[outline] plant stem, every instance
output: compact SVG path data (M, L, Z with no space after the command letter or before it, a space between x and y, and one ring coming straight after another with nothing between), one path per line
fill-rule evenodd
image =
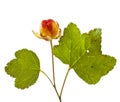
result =
M65 84L68 74L70 70L70 66L68 69L65 76L62 86L60 93L59 95L56 85L55 76L54 62L54 58L52 49L53 45L52 44L52 40L50 40L51 53L52 61L52 71L53 77L53 81L51 80L47 74L43 71L41 71L48 79L52 85L57 95L60 102L62 102L62 95Z
M60 96L56 87L55 75L54 62L54 58L52 49L53 45L52 44L52 40L50 40L51 53L52 59L52 66L53 78L53 86L60 101ZM61 100L60 102L62 102Z
M67 78L70 70L70 67L67 71L67 72L64 79L60 93L60 101L61 99L62 95L65 84Z
M53 87L54 85L52 81L49 77L45 72L41 70L41 72L45 75L52 85Z
M52 61L52 66L53 78L53 83L56 88L55 74L54 67L54 60L52 48L53 47L52 42L52 40L50 40L51 51Z
M49 77L45 72L41 70L41 72L45 75L52 85L55 90L56 93L59 99L60 99L59 93L58 92L52 81ZM61 101L60 100L60 102L61 102Z

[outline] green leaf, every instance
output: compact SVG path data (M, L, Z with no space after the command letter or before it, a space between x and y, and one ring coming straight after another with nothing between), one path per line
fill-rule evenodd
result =
M99 81L102 76L106 75L109 71L113 69L114 65L116 64L116 60L115 58L108 55L106 55L102 54L101 47L101 29L97 28L92 30L87 33L81 34L79 30L75 24L71 23L64 29L64 33L59 42L59 45L55 45L53 48L53 54L58 58L64 63L69 65L69 67L74 69L77 75L81 78L86 82L89 84L95 84Z
M40 64L39 60L37 56L34 52L31 51L26 49L24 49L17 51L15 54L16 58L12 60L6 65L5 70L7 73L8 74L13 77L15 78L15 85L17 88L21 88L22 89L27 88L35 83L38 78L40 70Z
M112 70L114 65L115 65L116 61L117 60L113 57L106 55L96 55L98 56L94 55L86 54L85 55L81 57L79 61L74 65L74 69L78 76L83 79L83 80L89 84L95 84L99 81L101 77L105 75L111 70Z
M85 43L84 45L85 41L85 36L82 36L79 30L75 24L71 23L70 23L67 28L64 29L64 35L60 38L59 45L54 46L53 49L53 54L60 59L63 63L68 64L72 67L74 64L75 63L76 63L75 61L79 59L79 57L83 55L84 54L86 50L85 49Z
M88 49L89 53L94 54L101 54L102 53L101 48L101 29L99 28L97 29L96 29L89 31L89 33L84 35L86 35L86 39L85 41L86 43L85 42L86 49L87 51Z

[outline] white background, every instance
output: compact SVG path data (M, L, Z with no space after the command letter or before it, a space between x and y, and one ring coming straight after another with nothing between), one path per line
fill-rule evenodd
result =
M18 89L14 87L14 79L9 76L5 73L4 68L7 62L14 58L14 53L15 51L23 48L27 48L36 52L40 59L41 64L41 68L48 73L50 77L52 77L51 72L51 62L50 49L49 42L42 40L37 39L32 33L32 29L39 31L39 28L41 20L51 18L58 21L61 28L62 29L67 26L68 23L72 22L76 23L79 28L80 28L82 33L87 32L91 29L96 28L102 28L102 50L104 54L108 54L117 58L117 63L113 70L107 75L101 78L101 80L95 85L88 85L75 74L73 70L70 71L63 93L63 102L120 102L120 62L119 64L120 58L120 28L120 5L119 0L0 0L0 102L59 102L59 101L51 85L44 75L40 74L39 78L36 83L28 89L22 90ZM57 88L60 90L61 86L66 70L68 66L63 64L55 57L55 67L57 84ZM52 43L57 43L57 40Z

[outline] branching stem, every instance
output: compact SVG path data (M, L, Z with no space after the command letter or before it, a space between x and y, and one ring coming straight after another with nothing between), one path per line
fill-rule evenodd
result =
M56 85L55 76L54 63L54 58L52 49L53 45L52 44L52 40L50 40L51 53L52 59L52 70L53 78L53 82L48 75L43 71L41 69L41 72L45 75L52 85L57 95L60 102L62 102L62 95L65 84L66 80L68 76L68 74L70 70L70 68L68 68L68 69L65 76L62 86L62 87L59 95Z
M45 75L52 85L55 90L56 93L59 99L60 99L59 93L58 92L52 81L48 75L43 71L41 69L41 72Z

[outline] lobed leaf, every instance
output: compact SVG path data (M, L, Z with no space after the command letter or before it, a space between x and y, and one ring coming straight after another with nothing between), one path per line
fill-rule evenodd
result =
M116 61L117 60L113 57L106 55L91 55L86 53L86 54L82 56L78 62L74 65L74 69L77 75L81 78L86 82L89 84L95 84L99 81L102 76L106 75L109 71L113 69L114 64L115 66Z
M86 35L85 46L86 46L86 50L90 51L89 52L89 53L94 54L98 55L96 54L102 54L101 47L101 29L100 28L96 29L98 28L94 29L88 32L90 33L84 35Z
M12 60L6 65L5 70L7 73L8 74L13 77L15 78L15 85L17 88L21 88L22 89L27 88L35 83L38 78L40 70L40 63L38 58L36 54L32 51L25 49L24 49L17 51L15 54L16 58Z
M53 54L60 59L63 63L68 64L72 67L76 60L80 58L79 57L83 55L84 54L86 50L85 49L85 43L84 45L85 41L85 37L82 35L81 34L79 30L75 24L71 23L70 23L67 28L64 29L64 35L60 38L59 45L54 46L53 49Z
M53 54L58 58L64 63L69 65L69 67L74 69L77 75L81 78L86 82L89 84L95 84L99 81L102 76L106 75L109 71L113 69L114 65L116 64L116 60L115 58L108 55L106 55L102 54L101 47L101 29L97 28L92 30L87 33L81 34L79 30L75 24L71 23L64 29L64 33L59 42L59 45L55 45L53 48Z

